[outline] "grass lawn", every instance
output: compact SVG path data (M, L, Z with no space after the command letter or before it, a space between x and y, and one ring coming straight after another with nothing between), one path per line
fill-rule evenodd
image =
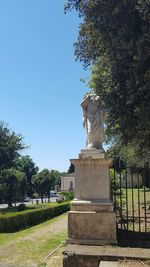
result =
M142 231L144 231L145 227L145 214L146 212L147 222L147 230L150 231L150 189L145 188L145 192L146 210L144 207L144 189L142 188L139 189L135 188L133 190L129 188L127 191L128 200L128 204L126 201L126 190L124 189L122 189L122 197L123 213L126 218L126 202L128 205L128 217L130 217L132 222L132 216L137 217L136 219L135 217L135 228L138 232L139 226L139 218L140 216L141 230ZM132 223L133 222L129 223L129 227L132 231ZM117 200L120 206L120 198L118 195Z
M52 255L54 256L49 257L46 262L46 267L62 267L63 265L63 253L64 247L61 248Z
M136 188L134 188L133 191L133 196L134 208L133 206L135 213L138 213L139 207L141 208L143 208L144 204L144 189L139 189L139 198L138 197L138 189ZM133 212L132 211L132 189L128 189L127 191L128 197L128 207L129 211ZM150 190L148 189L147 188L145 192L146 199L147 209L149 205L150 207ZM126 203L126 190L123 189L123 195L124 207ZM140 207L138 204L138 202L140 202Z
M48 221L25 230L20 231L15 233L8 233L10 234L2 233L0 235L0 263L11 264L14 266L38 266L46 256L58 246L66 239L67 233L67 214L62 215Z

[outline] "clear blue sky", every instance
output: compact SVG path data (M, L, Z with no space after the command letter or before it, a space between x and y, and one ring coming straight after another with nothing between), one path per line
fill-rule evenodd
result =
M82 111L80 105L84 93L88 91L84 84L80 82L80 78L88 78L88 73L83 70L82 64L75 62L73 44L77 40L79 20L75 12L64 14L64 6L65 0L1 0L0 3L0 100L0 119L10 124L9 128L24 136L24 143L31 147L23 153L30 155L35 163L42 169L44 168L55 169L66 172L70 165L69 158L76 158L81 149L85 148L85 131L82 127Z

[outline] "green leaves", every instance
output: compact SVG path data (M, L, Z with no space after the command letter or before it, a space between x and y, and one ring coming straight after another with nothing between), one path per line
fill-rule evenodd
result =
M54 178L53 173L51 173L48 169L44 169L34 176L33 175L32 182L33 184L37 193L41 196L41 197L43 201L43 196L46 195L47 195L49 199L50 195L50 192L51 188L54 183Z
M119 135L123 143L133 142L138 143L141 149L150 149L150 88L150 72L149 68L150 56L149 48L150 44L150 19L149 15L150 5L149 1L141 0L122 0L85 0L87 1L68 0L68 10L75 8L78 13L82 18L82 23L80 24L78 41L75 44L75 54L78 59L83 62L84 67L92 66L92 73L89 85L101 98L107 109L107 134L110 136Z
M33 191L33 186L31 182L32 178L33 175L37 174L38 170L38 168L30 157L31 156L26 155L25 156L21 156L20 158L16 160L16 168L21 171L25 173L27 178L28 188L28 192L27 190L28 196L32 197Z
M15 134L15 132L11 132L7 126L8 125L3 122L0 122L0 168L4 168L11 167L15 165L15 161L20 155L20 151L24 149L25 147L25 145L23 143L23 137L19 134Z
M16 199L20 199L19 198L23 201L27 188L27 181L25 173L19 171L14 168L8 168L0 171L0 184L3 190L3 196L4 198L7 202L9 206L12 206L12 203L16 201Z

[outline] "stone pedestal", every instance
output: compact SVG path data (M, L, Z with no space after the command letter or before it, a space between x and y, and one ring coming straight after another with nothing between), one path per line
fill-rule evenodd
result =
M109 166L111 160L105 159L105 154L103 150L82 150L80 154L78 159L72 159L70 163L73 163L75 167L75 198L72 202L71 206L71 210L68 215L68 243L71 244L96 245L103 245L116 244L116 216L114 212L113 204L110 198Z

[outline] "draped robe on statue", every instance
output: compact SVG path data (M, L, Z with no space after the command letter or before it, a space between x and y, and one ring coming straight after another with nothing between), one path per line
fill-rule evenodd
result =
M105 111L103 107L101 102L100 97L93 94L90 94L86 96L81 103L81 104L83 111L83 126L86 128L87 132L87 137L86 148L89 149L100 149L102 148L102 144L104 141L104 123Z

